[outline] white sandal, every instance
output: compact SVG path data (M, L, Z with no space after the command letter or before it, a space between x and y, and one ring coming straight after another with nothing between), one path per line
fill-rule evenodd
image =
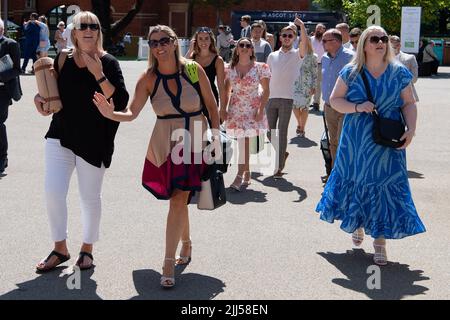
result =
M191 260L192 250L192 241L190 240L183 241L182 239L182 244L189 244L189 248L190 248L189 252L190 252L189 256L178 256L177 255L175 264L178 265L186 265L190 263L192 259Z
M361 245L364 239L364 232L363 228L357 228L352 234L352 240L354 245L358 247Z
M386 250L386 244L382 245L373 243L375 244L373 244L375 250L374 255L374 261L377 265L384 266L388 264Z
M167 277L163 275L162 274L160 281L160 283L161 287L166 288L170 288L174 286L175 284L175 277ZM175 261L175 259L173 258L165 258L164 261ZM164 265L162 268L164 273Z

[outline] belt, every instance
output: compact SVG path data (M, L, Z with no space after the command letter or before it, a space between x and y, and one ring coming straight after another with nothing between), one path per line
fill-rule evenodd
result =
M201 110L194 112L190 113L180 114L171 114L163 116L157 116L157 119L163 119L161 120L169 119L184 118L188 118L202 114L202 110Z

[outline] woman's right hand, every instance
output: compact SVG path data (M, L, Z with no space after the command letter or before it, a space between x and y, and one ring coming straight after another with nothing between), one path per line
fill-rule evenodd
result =
M357 105L357 111L361 113L363 112L370 113L375 110L375 105L371 102L370 101L366 101L366 102Z
M42 97L38 94L36 94L34 98L34 102L37 110L41 115L46 116L48 116L53 113L52 112L48 110L44 110L43 105L46 102L43 97Z
M107 118L112 119L114 112L115 107L114 104L112 97L111 99L111 103L109 103L104 95L100 93L96 92L95 91L93 102L97 107L99 111L103 116Z

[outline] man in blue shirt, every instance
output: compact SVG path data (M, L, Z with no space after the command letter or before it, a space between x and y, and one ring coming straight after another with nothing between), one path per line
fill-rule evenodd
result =
M21 70L22 70L22 74L26 72L26 68L28 64L30 59L32 59L33 63L37 60L37 56L36 51L39 45L40 39L40 31L41 29L37 21L38 17L39 17L37 13L32 13L30 16L30 20L25 23L24 22L25 43L24 50L24 54L23 58L24 58Z
M340 31L336 29L330 29L324 33L322 40L323 45L326 52L323 56L322 61L322 96L325 103L324 111L329 133L329 142L332 159L332 166L334 163L339 139L342 127L343 118L344 114L338 112L332 108L329 102L330 97L340 72L344 66L352 60L354 53L352 50L343 47L342 42L342 35Z

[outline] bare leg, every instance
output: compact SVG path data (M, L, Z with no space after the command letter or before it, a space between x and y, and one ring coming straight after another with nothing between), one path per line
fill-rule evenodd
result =
M189 195L188 191L175 190L170 200L170 206L167 220L166 231L166 241L165 258L163 270L163 276L170 277L174 277L174 267L175 253L180 239L184 231L186 231L186 226L189 222L188 217L188 209L187 202Z
M297 108L293 108L293 112L295 117L297 121L297 127L301 127L301 110Z
M306 124L309 114L309 112L307 108L299 110L300 112L300 127L301 131L305 132Z

